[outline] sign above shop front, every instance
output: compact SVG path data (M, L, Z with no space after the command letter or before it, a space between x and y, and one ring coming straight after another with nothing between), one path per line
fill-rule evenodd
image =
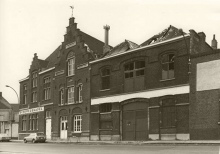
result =
M39 107L35 108L27 109L19 111L19 115L28 114L40 112L44 111L44 107Z

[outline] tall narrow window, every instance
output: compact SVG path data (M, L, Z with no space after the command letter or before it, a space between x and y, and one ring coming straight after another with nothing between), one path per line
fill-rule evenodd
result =
M47 100L51 98L51 91L50 84L51 80L50 77L46 77L45 79L44 77L44 100Z
M170 79L174 78L174 57L175 57L173 53L170 53L162 55L161 59L162 69L162 80Z
M63 105L64 105L64 91L63 87L60 91L60 104Z
M38 130L38 114L36 114L36 120L35 118L36 122L36 130Z
M33 92L32 93L32 102L37 102L37 92L35 91Z
M37 87L37 72L33 72L32 75L32 85L33 89L35 87Z
M26 115L25 115L23 116L22 117L22 131L26 131Z
M74 75L75 73L75 57L68 59L68 76Z
M23 104L27 104L27 85L24 85L23 92L24 93L23 98Z
M69 104L74 103L74 87L69 87L68 90L68 104L71 103Z
M33 127L32 125L33 130L36 130L36 114L34 114L33 113L32 118L33 124L32 122Z
M32 125L33 123L32 119L32 115L29 115L29 130L33 130Z
M82 116L80 115L75 115L74 118L74 123L73 121L74 125L74 133L80 133L81 132L82 122L81 124L82 118Z
M77 92L77 99L80 104L83 100L82 97L82 86L84 86L80 83L79 85L78 83Z
M109 68L105 68L101 70L101 88L102 90L109 89L110 89L110 69Z

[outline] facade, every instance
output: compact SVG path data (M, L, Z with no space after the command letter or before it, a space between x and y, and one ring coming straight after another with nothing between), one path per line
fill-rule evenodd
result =
M18 111L18 104L11 104L2 96L2 92L0 92L0 134L6 134L13 139L17 139L18 137L18 126L19 122Z
M190 97L190 101L191 105L189 114L190 116L190 134L192 140L220 140L220 125L219 127L220 121L220 104L219 106L220 95L219 91L220 87L219 79L220 73L220 51L217 47L217 42L214 35L212 42L212 48L214 49L214 53L210 54L211 53L205 53L198 55L193 56L191 61L192 65L191 66L192 72L190 78L190 86L191 84L190 92L191 90Z
M91 66L91 122L90 139L93 140L178 140L188 140L192 138L190 132L194 129L190 129L191 119L189 112L191 104L189 97L190 89L189 79L191 72L191 56L204 53L213 53L213 49L205 42L205 33L196 33L193 29L187 34L180 29L170 26L159 34L152 37L140 45L138 45L128 40L118 45L108 52L103 58L90 62Z
M93 60L101 54L103 49L104 43L78 29L77 25L74 21L74 18L70 18L68 27L64 36L64 42L49 56L44 60L38 59L37 53L35 54L29 70L29 74L27 78L20 80L20 109L19 116L20 120L19 133L19 138L21 139L31 133L36 132L44 133L47 139L57 139L72 140L76 139L85 140L89 140L90 129L90 125L89 121L90 117L90 88L89 65L89 61Z

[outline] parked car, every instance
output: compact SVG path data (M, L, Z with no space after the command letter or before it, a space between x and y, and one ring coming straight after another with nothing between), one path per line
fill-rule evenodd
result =
M46 138L44 134L42 133L32 133L28 136L24 137L24 143L31 142L33 143L40 142L44 143L46 140Z
M0 134L0 141L3 142L4 141L8 141L9 142L11 138L10 138L8 134Z

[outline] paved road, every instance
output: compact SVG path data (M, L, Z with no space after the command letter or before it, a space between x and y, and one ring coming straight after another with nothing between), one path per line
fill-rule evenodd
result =
M0 154L219 154L219 146L215 145L175 145L177 146L171 145L95 145L75 144L71 144L49 143L34 143L36 144L31 143L23 144L25 143L3 142L1 143L0 144Z

